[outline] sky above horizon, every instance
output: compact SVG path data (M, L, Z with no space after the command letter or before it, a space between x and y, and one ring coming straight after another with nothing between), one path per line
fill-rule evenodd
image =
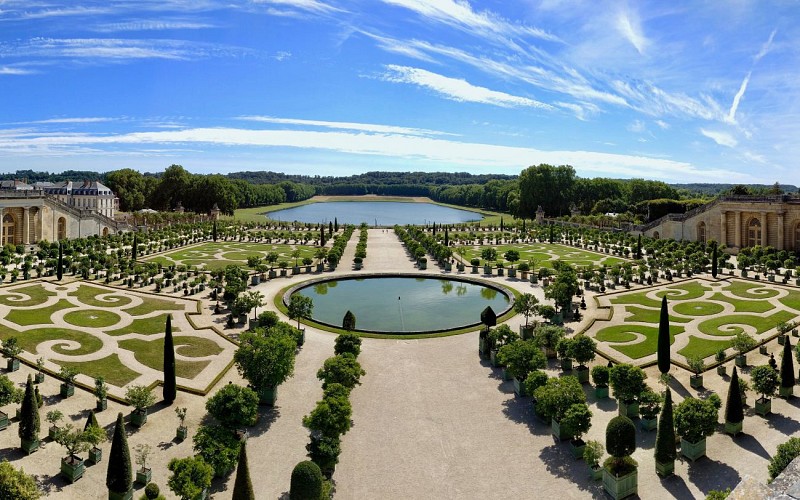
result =
M438 171L517 174L527 166L542 163L573 165L580 177L648 178L674 182L775 183L800 184L800 169L794 168L800 149L800 4L794 1L642 2L559 0L119 0L92 1L0 0L0 172L127 169L156 173L174 163L196 173L266 170L308 175L346 175L372 171Z

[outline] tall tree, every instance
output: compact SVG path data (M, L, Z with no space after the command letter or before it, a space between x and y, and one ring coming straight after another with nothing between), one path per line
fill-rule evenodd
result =
M212 239L215 243L216 242L218 237L217 230L217 222L216 219L213 223L212 230Z
M520 200L519 205L519 215L523 217L534 218L538 206L541 205L548 216L558 216L568 214L576 179L575 171L573 167L566 165L556 167L551 165L541 164L537 166L531 166L521 172L519 179Z
M716 278L718 273L718 258L717 245L714 241L711 246L712 258L712 268L711 270L713 278Z
M796 381L793 363L792 347L791 346L790 337L787 335L784 342L783 349L783 354L781 362L781 387L790 389L794 386Z
M639 234L637 240L636 254L636 258L637 260L642 258L642 251L641 238L641 234Z
M356 318L354 314L349 310L347 310L344 316L343 321L343 328L347 331L351 331L355 329L356 323Z
M125 425L122 412L120 412L117 419L110 452L109 457L106 482L109 491L122 495L130 491L132 486L132 471L130 457L130 452L125 431Z
M670 334L668 308L667 304L666 295L662 299L659 325L658 344L657 351L658 365L659 369L662 374L667 374L670 369Z
M137 258L138 248L138 241L137 234L135 231L134 234L131 251L132 261L133 262L135 262Z
M736 367L734 367L728 391L726 403L725 418L725 422L736 423L742 422L744 418L743 405L738 375Z
M59 241L58 246L58 250L57 273L57 279L58 281L62 280L63 274L63 246L61 241Z
M20 410L21 414L18 431L18 435L23 442L31 442L39 440L40 420L38 402L35 394L33 382L30 373L27 378L25 392Z
M246 448L246 441L244 441L241 446L238 461L238 465L232 496L232 500L255 500L254 492L250 476Z
M655 461L664 464L676 460L675 432L671 391L667 388L662 411L659 418L655 448Z
M176 399L176 368L174 347L171 323L171 315L168 314L166 321L166 330L164 344L163 367L164 378L163 393L163 397L164 401L170 404Z

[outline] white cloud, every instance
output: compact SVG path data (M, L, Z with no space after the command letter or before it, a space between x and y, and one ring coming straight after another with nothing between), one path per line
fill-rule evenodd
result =
M741 100L747 88L751 76L751 72L748 72L741 84L739 89L735 95L732 102L730 109L725 121L732 124L736 123L735 115Z
M180 21L175 20L171 21L157 20L142 20L138 21L132 21L120 23L115 23L101 24L94 27L93 31L104 33L131 31L179 30L191 30L213 28L216 25L202 22Z
M670 124L662 120L656 120L655 122L661 129L666 130L670 128Z
M771 49L773 42L775 36L777 32L777 28L771 32L771 33L766 43L762 47L758 54L754 58L754 62L760 61L764 56L768 54Z
M728 147L732 148L738 146L738 141L730 134L726 132L714 131L704 129L700 129L701 134L717 143L719 145Z
M388 125L345 122L283 118L249 115L236 117L238 120L297 126L316 127L341 130L353 130L373 133L386 134L393 134L419 136L454 135L454 134L426 129L394 126Z
M29 123L44 124L55 124L78 123L93 123L108 122L117 120L116 118L104 117L66 117L64 118L54 118L43 120L29 122Z
M747 160L761 164L767 164L768 162L767 158L763 155L747 151L749 152L744 152L744 156Z
M292 8L319 14L330 14L336 12L341 12L341 9L317 0L253 0L254 3L259 4L273 5L275 6ZM276 14L282 11L273 11L272 14Z
M503 107L529 107L550 110L554 110L553 106L525 97L513 95L474 85L462 79L451 78L422 69L396 65L388 65L389 72L383 75L384 79L391 82L412 84L427 88L448 99L460 102L472 102L493 105Z
M292 54L290 51L278 51L271 57L274 59L280 62L281 62L290 58L291 58Z
M618 15L616 21L616 28L634 47L640 54L644 54L645 50L649 44L648 40L643 34L639 18L633 12L621 11Z
M646 131L646 126L644 122L640 120L635 120L630 124L628 125L627 130L634 133L642 133Z
M27 69L16 67L0 66L0 75L27 75L36 73L35 71Z

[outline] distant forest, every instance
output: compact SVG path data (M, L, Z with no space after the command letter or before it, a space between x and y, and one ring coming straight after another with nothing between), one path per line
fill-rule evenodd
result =
M538 165L527 168L517 175L428 172L371 172L343 177L294 175L264 171L235 172L226 175L212 174L192 174L179 165L172 165L160 174L140 173L129 168L103 173L73 170L56 173L19 170L13 174L0 174L2 180L18 179L30 183L41 182L99 180L111 188L120 199L120 210L132 211L148 208L172 211L179 202L188 210L207 213L215 203L225 214L232 214L235 209L302 201L316 195L351 195L422 196L444 203L509 213L517 217L532 218L540 205L548 216L620 214L625 220L636 221L652 220L668 212L684 212L724 194L767 194L798 193L797 187L792 185L675 184L639 179L581 178L571 166Z

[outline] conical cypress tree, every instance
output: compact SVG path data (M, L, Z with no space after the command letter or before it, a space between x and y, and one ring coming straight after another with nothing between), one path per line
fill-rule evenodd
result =
M232 500L255 500L254 492L250 476L246 450L246 440L240 447L237 472L233 489Z
M664 374L668 373L670 369L670 343L669 320L666 296L665 295L662 299L660 317L657 350L658 367L661 373Z
M339 228L338 222L338 218L335 217L334 222L334 231L337 232L338 232Z
M84 431L87 431L90 427L94 426L99 428L100 427L98 422L96 418L94 410L90 410L90 413L87 419L86 423L84 427Z
M436 223L434 222L433 224L432 233L435 237L437 229L436 228Z
M725 422L738 423L743 421L744 416L743 409L743 405L740 388L738 375L736 367L734 367L727 396L725 415Z
M343 328L347 331L351 331L355 329L356 322L356 318L354 314L349 310L347 310L343 318Z
M325 246L326 239L325 241L325 233L324 226L321 227L320 246L323 247Z
M18 436L24 441L35 441L39 439L40 421L39 410L35 394L32 378L29 373L27 380L24 397L22 403L20 420L18 432Z
M130 454L125 431L125 426L122 413L120 412L117 419L109 457L106 482L109 491L121 494L127 493L132 488L132 471L130 458Z
M333 234L333 229L334 231L333 224L330 220L328 225L329 229L329 234Z
M171 315L167 315L166 326L166 331L164 345L163 368L164 377L163 394L164 401L171 404L176 399L176 367L174 347L171 324Z
M449 237L447 228L445 228L444 239L444 245L445 247L449 246Z
M716 278L718 273L718 257L717 246L715 242L713 245L712 243L712 277Z
M132 246L132 254L131 252L132 257L132 261L136 261L137 257L138 245L138 240L137 235L135 232L134 235Z
M212 227L212 239L215 243L217 240L217 223L218 222L214 221Z
M63 274L63 249L61 241L60 243L59 241L58 254L57 270L56 272L57 276L57 280L61 281Z
M660 463L664 464L675 460L676 456L675 433L671 392L669 388L667 388L662 411L659 418L655 448L655 460Z
M642 257L641 237L641 233L637 238L636 257L637 259L641 259Z
M790 337L786 335L783 347L783 355L781 363L781 387L786 388L790 388L794 386L796 381L794 372L792 351Z
M500 224L500 231L503 232L504 230L504 223L503 218L501 215Z

